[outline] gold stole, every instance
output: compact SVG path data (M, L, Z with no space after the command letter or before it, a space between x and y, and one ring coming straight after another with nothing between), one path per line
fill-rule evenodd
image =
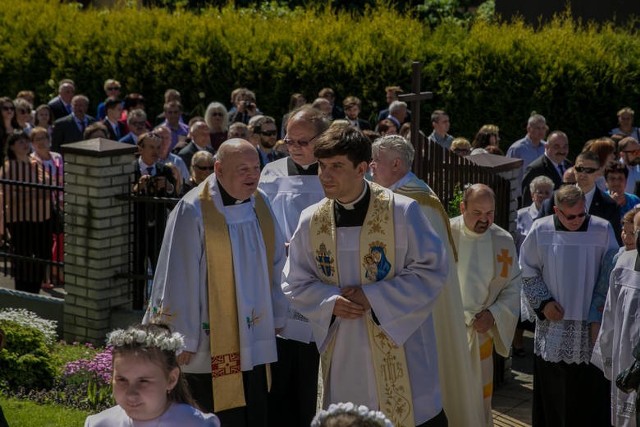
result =
M205 239L205 253L207 265L207 278L212 378L212 382L215 412L246 406L241 368L239 331L235 281L233 265L231 241L225 217L216 208L209 192L208 181L199 195L203 220ZM267 262L270 284L273 276L273 265L275 249L275 232L273 220L269 209L260 193L255 192L255 208L267 254ZM267 366L267 374L269 377L269 370Z
M376 323L370 312L365 314L376 379L380 410L388 416L396 427L415 426L411 388L404 347L396 345ZM393 209L393 193L374 183L370 183L371 195L367 213L360 234L360 280L363 285L394 277L395 251ZM336 229L333 200L328 200L315 211L310 224L310 240L316 255L317 272L321 281L338 286L339 282ZM321 357L324 385L328 384L330 366L335 340L335 334Z

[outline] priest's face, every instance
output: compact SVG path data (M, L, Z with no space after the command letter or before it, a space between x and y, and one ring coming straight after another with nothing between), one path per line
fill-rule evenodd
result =
M562 205L554 206L555 213L559 220L566 229L570 231L576 231L582 226L585 220L586 216L585 203L584 199L581 199L573 206Z
M344 203L348 203L352 202L359 197L363 190L363 182L365 173L368 167L367 161L354 166L352 162L346 155L339 155L327 158L318 159L319 169L319 178L323 188L326 197L330 199L334 199Z
M233 197L238 200L247 200L256 190L258 185L260 174L260 164L257 149L244 140L242 144L234 147L225 147L225 151L228 151L221 160L217 160L215 164L215 170L216 176L225 190Z
M468 229L480 234L485 233L494 222L495 205L495 201L493 197L487 194L470 197L465 204L463 201L460 206L464 222Z
M295 163L306 166L317 162L313 153L315 144L314 141L318 135L314 124L302 118L292 118L287 125L287 133L284 139L288 149L290 156Z
M370 168L372 176L374 182L388 188L399 180L396 175L401 161L398 156L389 150L378 149L374 150L372 162L370 164Z

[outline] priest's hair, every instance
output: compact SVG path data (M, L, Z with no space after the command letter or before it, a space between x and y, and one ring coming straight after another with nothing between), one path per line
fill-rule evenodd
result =
M415 154L415 150L411 143L409 142L403 137L399 135L386 135L375 140L372 146L372 150L374 157L381 150L391 151L397 154L398 156L403 162L406 168L411 168Z

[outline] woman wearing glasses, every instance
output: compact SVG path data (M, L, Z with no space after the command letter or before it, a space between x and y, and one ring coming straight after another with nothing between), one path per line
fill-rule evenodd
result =
M16 130L20 129L18 122L17 122L15 105L11 99L7 97L0 97L0 109L2 117L0 121L0 160L4 162L4 158L6 150L5 148L8 136L12 134Z
M209 127L210 131L211 145L216 152L219 147L227 138L228 126L229 120L227 111L224 105L218 102L213 102L208 105L205 114L205 121Z

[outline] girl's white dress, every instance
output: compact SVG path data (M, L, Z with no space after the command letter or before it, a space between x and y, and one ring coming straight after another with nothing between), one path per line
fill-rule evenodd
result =
M133 421L120 406L115 406L104 411L98 414L87 417L85 423L85 427L164 427L172 426L189 427L220 427L220 423L216 415L209 413L204 413L189 405L173 403L166 412L159 417L148 421Z

